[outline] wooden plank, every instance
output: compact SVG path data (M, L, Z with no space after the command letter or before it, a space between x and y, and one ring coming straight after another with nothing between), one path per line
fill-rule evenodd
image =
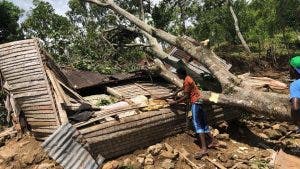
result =
M37 72L41 71L41 67L38 65L33 65L35 66L27 67L26 69L26 67L13 70L7 71L2 71L2 73L5 78L7 77L11 77L19 75L25 74L29 72Z
M25 106L27 107L21 106L22 109L27 111L32 110L52 110L53 109L51 105L44 105L36 106L38 105L34 105L30 106Z
M20 75L8 78L4 78L8 81L12 81L16 79L23 78L28 76L28 74L24 74ZM34 72L29 74L31 75L29 76L38 76L42 74L41 72Z
M25 39L27 40L23 40L11 42L10 43L0 44L0 49L5 48L12 46L23 44L30 43L34 43L35 41L35 39Z
M28 122L29 125L34 127L43 126L57 126L57 124L54 120L54 122L41 122L32 121Z
M15 84L11 85L11 88L9 89L14 90L19 89L32 86L33 85L44 85L45 83L45 81L35 81L31 82L26 82L19 84Z
M28 98L22 99L23 98L19 99L16 100L20 101L21 104L29 104L44 103L50 103L51 105L51 100L49 96L47 95L46 95L42 97L35 97L31 99Z
M3 72L9 72L13 70L19 69L23 69L22 68L25 70L24 68L28 68L35 65L39 65L40 66L38 62L36 61L32 61L34 62L23 63L25 64L21 63L20 65L13 66L15 65L7 66L6 67L1 69Z
M9 84L12 85L10 84L22 83L26 82L39 81L43 81L45 82L44 76L41 74L35 76L23 77L18 79L12 80L10 80Z
M112 95L116 97L121 98L124 96L116 90L112 88L108 87L107 88L107 92Z
M25 92L14 94L14 98L19 99L17 98L32 97L43 95L47 95L48 93L47 89L46 91L39 91Z
M104 130L113 126L118 126L122 124L129 123L135 121L139 121L143 119L150 118L156 116L161 116L162 114L166 114L170 113L171 110L169 109L163 109L159 111L154 111L131 116L123 119L119 122L113 121L106 122L102 124L93 125L83 129L80 129L82 134L85 134L93 132L93 131ZM95 119L92 119L87 122L82 122L83 125L83 123L87 123L86 124L90 122ZM75 124L76 128L77 127L82 124ZM98 115L100 119L102 115L99 115L98 113ZM117 111L119 111L118 109Z
M13 63L16 63L25 61L35 59L37 59L37 57L36 53L32 53L32 54L21 55L19 56L13 57L9 59L3 60L0 64L2 66Z
M37 129L32 129L32 132L39 133L44 133L51 134L55 132L57 130L53 129L50 129L52 128L47 129L35 128Z
M10 60L20 56L25 56L29 54L37 54L37 51L35 50L27 50L29 51L25 51L16 53L12 53L5 56L2 56L2 58L0 54L1 61L2 60Z
M61 123L63 124L68 123L69 120L68 119L66 111L63 109L61 105L64 103L63 98L63 96L61 96L65 93L61 93L59 89L59 88L58 84L59 85L57 81L55 81L55 77L53 73L50 69L46 69L45 71L49 78L54 89L54 95L58 111L58 112L60 119Z
M160 125L158 124L163 124L169 121L178 120L184 120L183 117L184 119L183 115L180 119L180 117L175 117L177 116L172 113L170 113L166 114L158 115L146 118L143 118L123 124L116 125L118 126L116 127L112 126L112 127L104 129L98 131L90 132L89 134L85 133L81 133L84 134L85 134L86 137L98 137L102 136L105 137L109 135L115 135L115 133L122 132L128 132L132 130L150 126L152 126L155 124Z
M16 53L20 53L26 51L34 50L35 48L35 46L30 46L22 48L17 48L12 50L6 51L0 51L0 55L5 56L7 57L5 58L1 58L3 59L10 58L6 56L10 55L8 54Z
M28 118L33 118L40 119L51 118L55 119L55 115L53 113L51 114L46 114L42 113L44 114L25 114L25 117Z
M34 85L22 88L16 90L10 89L12 92L19 92L26 91L30 91L35 89L46 88L46 86L41 84L37 84L35 85Z
M19 90L14 91L14 93L20 93L30 91L45 91L48 89L44 86L31 86L33 87L19 89Z
M24 112L26 113L24 114L44 114L42 113L48 114L52 114L50 113L54 114L54 111L52 110L29 110Z
M82 127L93 123L99 121L108 117L110 117L118 114L123 113L127 111L131 111L135 110L139 108L142 108L142 106L137 106L135 107L130 107L117 110L113 110L101 111L102 112L101 115L98 111L97 117L91 119L86 122L81 122L74 125L77 127Z
M10 46L3 47L1 48L0 46L1 50L2 51L10 51L18 48L22 48L32 46L34 46L34 42L29 42L31 43L25 43L17 44Z
M56 123L56 119L54 118L26 118L26 121L30 123L31 122L54 122L55 125Z
M28 92L40 92L47 91L47 88L43 87L41 88L33 88L29 89L31 88L25 90L21 89L23 90L18 90L13 93L17 94L20 94Z
M8 64L6 64L0 67L2 68L0 69L7 70L7 68L16 67L16 68L22 66L22 65L26 65L31 63L35 63L38 64L37 59L35 58L29 58L25 61L19 62L12 62Z
M33 106L47 106L47 105L51 106L51 103L49 102L38 102L34 103L21 103L21 107L23 108Z
M23 78L29 77L28 78L32 77L33 80L35 76L42 75L42 74L41 70L32 69L34 70L23 71L17 72L13 74L5 75L4 76L5 80L10 84L10 80L11 81L18 79ZM46 80L44 77L42 80Z

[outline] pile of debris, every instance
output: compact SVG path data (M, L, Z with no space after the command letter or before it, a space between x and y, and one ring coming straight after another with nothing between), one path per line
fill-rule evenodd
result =
M218 129L214 129L212 130L219 143L218 147L209 151L208 157L204 157L200 160L195 160L193 156L199 150L199 144L194 135L189 133L179 134L177 136L165 139L163 142L159 143L142 150L138 150L131 154L120 157L112 161L107 162L104 166L105 169L121 168L124 167L137 169L142 168L155 169L153 168L168 169L190 169L205 168L209 169L222 168L239 168L244 169L252 168L256 169L261 168L280 168L288 165L288 168L297 168L300 161L294 156L289 155L279 150L282 148L287 151L292 152L296 155L300 154L299 148L300 143L300 139L299 135L295 134L294 125L285 122L283 123L275 123L274 120L267 120L261 117L254 116L247 119L242 119L237 123L226 124L226 123L219 125ZM262 128L262 124L272 131L279 131L278 126L284 126L287 128L287 132L279 137L275 138L265 138L258 137ZM289 145L279 143L279 141L286 142L290 141Z
M146 74L139 74L108 76L104 77L96 73L77 71L70 71L62 72L60 68L56 66L51 57L41 46L38 39L30 39L0 45L0 71L1 88L5 91L6 95L5 105L12 120L14 130L4 133L4 139L17 131L23 133L29 130L36 139L45 141L43 146L50 156L66 168L72 168L74 163L79 166L85 164L85 166L92 165L96 168L103 162L104 158L111 159L159 142L165 138L186 131L187 127L186 111L183 104L171 107L167 103L166 98L176 87L180 87L183 83L159 60L154 60L153 71L157 74L156 78L147 78L150 72ZM136 162L127 160L125 163L147 168L157 168L162 165L165 169L183 165L199 168L204 165L196 164L182 148L171 144L163 143L148 148L147 152L139 154ZM240 116L240 109L214 105L223 99L218 93L203 93L203 97L210 96L211 103L205 108L209 115L209 122L215 124L221 121L234 119ZM286 90L286 85L268 78L255 78L244 75L241 79L250 84L251 88L260 89L268 83L269 89ZM291 131L287 127L270 125L276 132L274 136L266 130L267 138L279 138L279 134L288 135ZM200 65L193 63L187 63L194 71L204 74L210 73ZM237 161L232 160L223 164L216 163L214 159L206 158L211 163L219 167L223 165L229 166ZM228 134L215 134L219 139L228 140ZM34 160L24 164L20 162L21 167L31 164L38 165L41 161L34 162ZM9 165L11 158L3 157L2 163ZM91 97L83 97L75 91L77 90L86 95L93 93ZM96 89L102 90L96 93L107 99L98 98L95 94ZM228 142L220 142L223 148L227 148ZM193 153L198 148L194 148L187 151ZM228 65L222 61L222 65L229 69ZM84 155L88 160L83 159L79 156ZM94 82L98 79L104 82ZM102 94L111 94L108 97ZM211 157L220 157L215 154ZM173 51L174 56L177 51ZM242 151L247 149L242 147ZM81 79L77 77L85 77Z

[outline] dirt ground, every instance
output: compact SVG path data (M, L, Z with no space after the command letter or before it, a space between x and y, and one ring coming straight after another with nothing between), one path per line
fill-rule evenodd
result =
M41 145L41 142L36 141L32 136L26 136L20 140L18 140L14 138L6 142L5 145L0 148L0 169L63 169L60 166L50 159L49 158L40 145Z
M210 149L208 157L214 161L221 164L226 168L230 168L237 164L236 168L273 168L268 163L273 159L272 156L274 152L282 148L288 153L300 156L300 136L293 133L286 137L287 133L294 131L295 126L286 122L282 123L276 123L265 117L250 116L248 119L241 119L235 122L229 124L228 129L216 127L218 129L213 132L219 131L220 134L217 135L218 141L222 143L222 148ZM165 139L161 144L167 143L168 144L175 149L179 150L183 149L190 153L188 156L189 159L202 168L213 169L217 167L206 159L196 160L192 156L200 150L199 145L192 131L187 132L182 134L179 134L173 137ZM131 168L136 168L134 161L143 154L147 154L149 150L147 149L135 151L133 154L123 156L115 160L121 165L128 165L128 161L131 162ZM175 169L180 169L191 168L181 157L172 159L173 164ZM153 155L154 161L154 168L162 168L162 164L166 157L158 154L157 156ZM273 131L279 131L274 134ZM280 141L277 141L281 138L284 138Z
M277 151L281 148L287 152L295 155L300 156L300 134L290 133L296 129L294 125L285 122L281 123L277 123L273 120L262 116L246 115L244 117L228 124L224 123L218 126L214 126L213 132L216 136L217 140L220 142L221 146L215 149L210 149L208 157L227 168L231 168L236 164L240 164L235 168L273 168L268 164L272 159L273 150ZM48 157L41 148L40 143L30 136L26 136L19 141L15 138L7 141L5 145L0 148L0 169L61 169L61 167ZM137 161L139 157L146 157L149 152L149 147L120 157L114 160L115 166L119 166L119 168L158 168L191 169L190 165L186 161L179 156L170 157L162 155L165 149L153 156L153 165L145 165L145 161L141 166ZM163 145L166 143L176 150L188 152L186 157L201 168L213 169L217 167L212 163L205 159L195 160L192 155L200 150L198 142L192 130L186 132L166 139L157 144ZM163 163L170 158L170 166ZM105 165L111 163L111 161ZM278 140L284 138L280 141ZM115 168L111 166L110 168Z

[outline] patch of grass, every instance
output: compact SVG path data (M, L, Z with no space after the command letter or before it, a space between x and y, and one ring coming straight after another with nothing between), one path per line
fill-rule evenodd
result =
M251 168L257 169L255 168L260 169L269 169L270 167L269 166L269 162L270 161L257 159L255 160L251 163Z
M132 166L121 166L120 169L134 169L134 167Z

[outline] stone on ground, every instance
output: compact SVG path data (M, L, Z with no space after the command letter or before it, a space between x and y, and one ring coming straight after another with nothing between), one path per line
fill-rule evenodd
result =
M175 167L175 163L170 159L166 159L161 163L161 167L164 169L174 169Z
M150 154L146 156L145 161L144 160L145 165L153 165L154 163L154 159L152 155Z
M281 137L282 137L282 135L279 131L271 129L268 129L264 131L267 136L271 139L277 139Z
M163 145L161 144L158 144L148 147L147 152L148 154L152 154L154 156L158 155L163 148Z
M106 162L108 163L104 164L105 165L101 168L103 169L118 169L119 167L119 162L114 160L115 161Z
M229 134L225 133L224 134L220 134L216 136L217 139L224 140L229 140Z

